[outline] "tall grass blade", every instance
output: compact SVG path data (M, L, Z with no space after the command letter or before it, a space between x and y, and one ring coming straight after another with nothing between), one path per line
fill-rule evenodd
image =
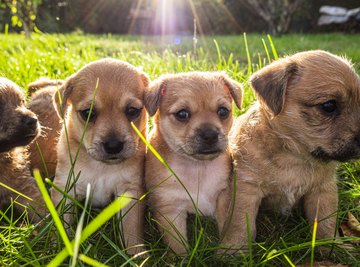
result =
M1 182L0 181L0 186L1 186L15 193L20 196L25 198L31 201L33 200L33 199L29 197L14 189Z
M247 58L247 74L248 76L251 75L252 71L252 63L250 54L248 45L246 33L244 33L244 40L246 52Z
M201 228L200 231L199 235L196 242L194 249L193 249L188 262L187 267L190 267L191 265L191 263L195 255L197 250L199 247L201 239L203 236L203 228Z
M273 55L274 59L277 60L278 60L278 55L274 44L272 39L270 35L268 34L267 36L270 43L271 48Z
M285 253L284 255L283 255L286 260L289 264L290 267L296 267L293 263L288 257Z
M318 224L318 218L319 204L319 200L318 198L316 210L316 214L314 219L314 223L312 236L311 247L311 251L310 266L313 267L314 265L314 258L315 250L316 236Z
M98 267L108 267L108 265L101 263L83 254L80 254L79 257L80 260L87 264L91 266Z
M81 234L80 243L82 243L112 217L117 213L129 203L132 198L128 196L124 195L116 199L110 204L100 213L86 226ZM68 251L64 248L49 264L48 266L57 266L61 264L69 255ZM71 242L73 246L74 240Z
M41 192L44 199L46 205L54 221L56 227L65 245L65 248L68 254L72 255L73 251L72 248L73 248L68 237L65 229L60 219L56 209L53 204L46 188L40 174L39 170L35 169L33 173L36 181L38 185L40 192Z
M248 213L246 215L246 223L247 229L248 241L249 257L249 265L250 267L253 266L253 259L252 242L252 237L250 225L250 221Z
M88 206L90 199L91 185L89 184L87 184L87 186L85 202L84 209L83 207L82 213L78 222L75 235L74 246L73 258L72 263L72 267L75 267L76 263L76 260L78 256L80 245L81 234L83 227L85 218L86 210Z
M271 60L268 48L266 43L264 39L263 38L261 39L264 47L264 51L265 50L268 62L269 63L271 63Z

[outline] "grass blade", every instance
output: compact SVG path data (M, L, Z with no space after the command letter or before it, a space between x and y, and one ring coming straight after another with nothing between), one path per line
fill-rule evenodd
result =
M25 198L31 201L33 200L33 199L27 196L12 188L1 182L0 181L0 186L1 186L19 195L20 196Z
M39 188L39 189L43 196L46 205L54 221L56 227L65 245L65 248L68 254L72 255L73 252L72 248L73 248L68 237L65 229L61 221L56 209L53 204L46 188L40 174L39 170L35 169L34 172L34 176Z
M248 45L246 33L244 33L244 40L246 52L247 58L247 74L248 76L251 75L252 71L252 63L250 54Z
M83 254L80 254L79 257L80 260L89 265L96 267L106 267L109 265L106 265L95 260Z
M80 243L81 244L112 217L117 213L129 203L132 198L125 195L119 197L109 205L90 222L81 234ZM57 266L61 264L69 255L68 251L64 248L49 264L48 266ZM74 244L75 240L70 243Z
M278 59L278 55L274 44L270 35L268 34L267 36L270 43L271 48L273 55L274 59L276 60Z

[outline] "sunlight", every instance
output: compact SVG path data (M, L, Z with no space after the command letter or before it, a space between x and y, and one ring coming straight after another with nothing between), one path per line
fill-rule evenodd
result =
M129 19L131 20L129 28L129 33L146 34L152 34L164 36L167 35L187 36L195 34L194 33L195 28L200 36L207 33L215 32L215 28L218 26L214 20L216 18L221 17L228 18L233 25L238 29L240 28L235 19L224 3L221 1L211 1L197 2L193 0L138 0L133 2L132 6L129 13ZM196 25L194 25L194 20L196 21Z

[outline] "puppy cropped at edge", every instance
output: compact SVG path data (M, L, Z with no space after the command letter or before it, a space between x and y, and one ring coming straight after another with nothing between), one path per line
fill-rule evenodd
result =
M233 215L223 242L223 247L232 248L227 252L232 253L239 249L247 249L248 240L246 214L249 218L252 239L256 238L256 228L255 223L260 205L285 213L289 212L298 203L303 205L308 223L313 224L318 209L318 220L317 239L337 237L336 218L338 200L336 180L336 168L338 163L358 158L360 154L360 80L350 64L347 60L323 51L309 51L295 54L276 61L253 74L250 78L250 83L258 98L258 102L246 113L239 118L231 134L232 152L235 162L236 192Z
M126 193L130 194L134 198L121 212L121 233L124 238L124 243L128 253L133 254L143 249L135 246L143 243L143 210L144 204L138 200L144 193L143 182L145 151L145 146L131 126L131 120L145 136L147 129L147 116L144 106L144 94L148 87L149 81L147 75L126 62L114 59L103 59L90 63L66 80L59 90L62 100L55 94L54 99L57 112L64 121L57 146L57 164L54 184L64 190L68 191L69 195L80 201L85 199L87 184L91 184L91 207L104 207L116 197ZM64 196L53 188L52 193L52 199L55 205L59 204ZM74 174L68 179L72 165L69 158L74 159L79 147L78 156L74 165ZM72 224L71 210L65 213L64 218L65 223ZM65 204L70 204L70 200L66 197ZM85 131L86 120L89 122ZM81 143L83 132L84 137ZM75 183L75 178L79 176Z
M47 78L41 78L28 85L28 93L32 96L27 104L27 108L28 108L37 115L39 121L41 126L41 134L35 141L30 144L29 152L30 166L31 170L39 169L42 177L53 178L55 174L57 158L56 146L62 126L61 122L56 112L53 102L54 96L64 81L60 80L51 80Z
M28 198L19 195L10 189L0 186L0 210L5 211L14 200L13 209L19 213L24 212L26 206L30 221L38 222L45 215L45 206L42 197L34 179L31 174L29 164L27 146L38 136L40 129L36 115L25 107L25 98L23 93L17 85L8 79L0 77L0 108L1 112L0 117L0 167L1 171L0 178L0 182L24 195Z
M220 233L222 231L229 203L229 183L232 167L228 145L228 134L232 124L232 100L240 108L242 100L242 89L241 85L220 72L193 72L162 76L152 83L150 91L146 94L145 104L150 115L154 115L154 127L150 134L150 143L165 160L176 174L184 186L173 176L151 152L147 152L145 171L145 181L147 189L150 193L149 198L149 205L155 219L159 224L159 229L163 234L164 240L177 255L186 253L187 236L186 221L188 213L196 213L216 217Z

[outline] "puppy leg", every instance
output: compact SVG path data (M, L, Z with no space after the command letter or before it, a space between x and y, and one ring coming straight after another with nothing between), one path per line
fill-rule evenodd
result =
M317 213L319 223L317 230L317 239L330 238L338 235L336 228L336 216L335 214L337 210L338 199L336 182L332 181L331 183L324 184L317 187L309 194L304 196L304 205L306 216L310 224L314 223L317 211L318 209L318 215Z
M216 219L218 226L220 236L224 235L222 234L224 226L227 216L230 202L230 190L226 189L222 191L221 191L218 197L216 205Z
M144 250L143 244L144 244L143 236L144 220L144 205L143 201L138 200L142 195L141 193L132 194L136 197L120 212L121 221L120 224L120 231L122 235L124 244L128 254L133 255L140 252Z
M235 203L233 203L234 206L229 208L229 216L228 220L227 229L224 229L225 236L222 242L222 246L233 248L229 250L224 249L227 253L231 253L235 252L234 250L242 249L246 250L248 245L248 239L247 222L246 218L248 215L249 221L250 231L252 239L255 240L256 234L256 219L259 207L263 198L263 194L258 185L250 183L238 181L236 191ZM231 212L233 212L232 217Z
M186 245L187 243L187 232L186 225L187 213L183 211L179 211L175 209L165 212L159 209L159 210L155 212L154 217L158 224L159 224L159 228L163 235L164 240L175 253L179 255L183 255L187 253Z

